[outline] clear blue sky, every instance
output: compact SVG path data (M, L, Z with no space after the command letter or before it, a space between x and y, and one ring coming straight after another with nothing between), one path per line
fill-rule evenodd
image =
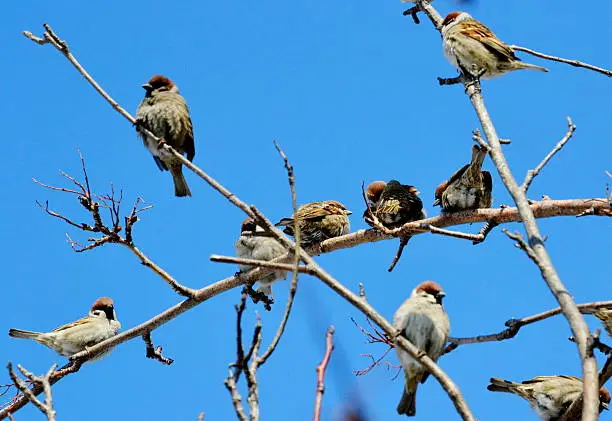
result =
M419 188L428 214L438 214L432 207L434 187L467 161L477 120L461 87L438 87L435 77L456 75L441 53L440 37L425 20L419 27L400 15L405 6L396 1L187 1L176 4L154 0L146 2L10 2L5 5L0 32L3 41L4 191L0 222L4 304L0 327L0 364L13 361L39 373L66 360L36 343L8 338L9 327L44 331L84 315L92 301L103 294L113 297L124 330L141 322L181 300L163 282L136 261L128 250L111 245L83 254L74 254L66 242L65 231L84 242L87 237L38 210L34 200L49 200L52 207L79 219L86 216L73 199L35 186L30 177L61 184L57 169L79 174L78 147L85 153L93 186L104 193L112 181L130 201L140 194L154 207L135 228L135 241L148 255L188 286L199 288L236 272L234 267L208 261L210 253L231 254L244 215L191 174L186 174L194 197L188 200L173 198L170 176L159 172L131 126L108 106L54 48L34 45L20 34L25 29L40 35L43 21L51 24L95 78L127 109L134 112L144 93L140 87L152 74L163 73L176 81L192 110L197 151L195 162L247 202L255 204L274 220L289 215L291 208L284 168L271 143L278 139L296 168L299 203L336 198L352 210L352 230L363 228L360 182L395 178ZM239 299L238 289L221 295L154 332L154 339L175 362L170 368L145 358L140 339L119 346L110 357L88 366L54 386L55 403L61 420L195 420L201 410L209 420L233 420L233 409L223 381L235 356L234 305ZM385 272L398 241L369 244L317 258L322 265L352 289L364 282L370 303L389 318L417 283L430 278L444 285L453 336L468 336L501 330L505 321L555 307L555 302L533 265L498 229L479 247L463 240L421 235L411 241L394 273ZM593 72L522 56L531 62L549 67L551 73L521 72L483 83L486 102L500 135L514 141L504 149L518 179L537 164L566 131L566 116L571 116L578 127L575 137L534 183L529 194L535 200L545 193L553 198L602 197L610 162L611 80ZM303 276L288 329L275 355L259 373L263 420L311 419L317 365L323 353L325 327L335 324L337 349L332 357L324 403L324 419L338 419L345 406L362 405L371 420L393 420L403 382L382 367L361 378L351 373L370 364L360 353L380 354L385 348L367 344L349 319L366 320L316 279ZM485 388L491 375L517 380L551 374L580 375L579 361L565 319L558 317L524 329L516 339L506 342L466 346L441 359L441 365L460 386L479 420L536 420L526 403L515 397L489 393ZM464 8L493 29L505 41L611 68L612 4L600 1L589 5L597 20L569 1L504 2L482 0ZM609 299L610 219L592 218L541 220L550 253L562 278L578 302ZM452 403L432 378L418 391L417 420L457 420ZM259 306L248 306L249 322L256 310L263 317L265 343L273 336L287 293L288 281L274 286L278 305L268 314ZM494 181L495 205L511 202L496 173ZM15 415L18 421L42 419L32 405ZM452 0L435 1L442 15L458 7ZM8 375L0 371L0 383L8 383ZM461 228L476 233L478 225Z

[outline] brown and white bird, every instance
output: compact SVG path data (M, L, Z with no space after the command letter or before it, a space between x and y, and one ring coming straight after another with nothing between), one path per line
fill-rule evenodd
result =
M442 300L445 295L440 285L432 281L425 281L419 285L412 291L411 295L400 307L395 313L393 324L409 341L435 361L440 357L450 332L450 321L442 305ZM423 381L425 371L420 363L403 350L396 348L397 353L405 374L405 384L401 399L397 407L398 414L404 414L408 416L414 416L416 412L415 398L418 384Z
M609 336L612 336L612 309L604 308L599 308L594 314L602 323L607 332Z
M451 176L448 180L443 182L436 188L434 206L441 206L445 212L452 212L483 208L490 208L492 203L492 179L491 174L487 171L482 171L482 166L487 153L486 149L475 144L472 148L472 158L471 162L460 169Z
M502 42L491 30L481 23L473 19L468 13L456 11L448 14L442 24L443 50L447 59L462 72L476 78L489 79L514 70L527 69L548 72L544 67L522 62L508 45Z
M246 218L242 224L240 238L236 241L235 248L237 257L251 259L266 261L270 261L285 254L287 250L275 239L266 234L264 229L256 224L252 218ZM273 273L262 279L259 279L259 284L258 291L268 295L272 293L271 285L277 280L286 278L287 272L282 270L275 270ZM239 265L240 272L246 272L254 268L253 266L245 265Z
M418 196L419 192L414 186L401 184L396 180L390 180L389 182L377 181L370 183L367 188L366 194L371 204L370 209L384 227L391 228L399 227L405 223L425 218L422 201ZM367 210L364 213L364 219L369 225L373 226Z
M490 378L491 384L486 388L490 391L510 393L515 394L528 401L534 411L535 411L542 421L558 421L574 401L582 394L583 388L583 381L578 378L570 376L539 376L532 379L517 383L497 378ZM606 388L602 387L600 390L600 412L605 409L608 409L610 401L610 394Z
M9 336L17 338L29 339L34 340L54 350L59 354L63 356L69 357L86 349L115 335L119 330L121 326L116 317L113 300L108 297L101 297L94 302L88 315L74 322L59 327L50 332L45 333L41 332L36 332L14 329L9 329ZM95 359L101 358L111 352L109 351L96 357Z
M350 229L350 223L348 217L352 212L347 209L344 205L337 201L332 200L328 201L314 202L302 205L293 217L289 218L284 218L274 225L285 227L283 231L287 234L293 236L296 217L299 221L301 240L301 245L305 247L321 242L327 239L344 235L349 233Z
M160 75L155 75L146 84L142 85L146 92L145 97L138 107L136 115L137 125L137 131L142 138L146 147L150 150L159 169L163 171L169 170L173 178L176 197L192 196L182 171L182 164L179 159L160 148L158 142L146 135L141 129L145 128L162 139L179 153L186 155L187 160L192 161L195 155L195 148L192 123L188 107L184 99L180 94L177 86L167 77Z

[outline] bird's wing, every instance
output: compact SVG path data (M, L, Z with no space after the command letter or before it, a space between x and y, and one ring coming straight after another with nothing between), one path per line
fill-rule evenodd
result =
M462 34L478 41L499 59L503 61L520 61L511 48L500 40L489 28L477 21L473 20L471 21L465 21L466 25L461 30Z
M190 117L188 113L187 124L187 134L184 140L183 149L185 151L187 159L190 161L193 161L195 154L195 146L193 132L193 125Z
M82 318L73 322L63 325L53 330L52 332L59 332L74 328L74 327L82 325L90 322L91 316L86 316Z

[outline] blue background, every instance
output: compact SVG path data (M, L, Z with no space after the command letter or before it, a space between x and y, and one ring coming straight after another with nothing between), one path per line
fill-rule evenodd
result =
M392 1L253 1L13 2L5 4L1 19L4 138L2 214L0 219L3 290L2 333L13 327L45 331L84 315L95 297L113 296L124 330L140 323L181 300L157 276L139 264L128 250L111 244L84 254L74 254L66 242L65 232L85 243L87 236L44 214L34 203L40 199L78 220L89 221L74 198L42 189L31 181L32 176L50 184L65 184L57 169L79 176L78 146L84 152L95 191L108 192L110 183L122 188L128 204L139 195L154 206L135 227L135 242L153 259L186 285L199 288L234 273L235 267L208 261L210 253L231 254L244 215L192 174L186 173L194 198L173 198L170 176L160 173L132 129L51 46L37 46L20 35L24 29L40 35L46 21L67 41L78 59L121 105L134 112L144 93L140 85L159 72L174 79L191 107L197 147L195 162L248 203L253 203L275 220L290 214L291 205L285 172L271 140L278 140L296 168L299 203L336 198L352 210L352 229L363 228L360 182L393 178L418 186L429 215L439 213L432 206L434 187L468 160L477 119L461 87L438 87L435 77L457 75L441 54L440 38L425 18L419 27L401 15L405 5ZM235 359L235 304L239 299L239 289L218 296L154 332L153 338L175 362L170 368L145 358L141 339L120 345L111 356L59 382L53 389L59 420L193 420L204 410L207 420L234 420L232 404L223 383L229 363ZM321 265L354 291L363 281L371 304L389 318L418 282L431 278L443 284L454 337L498 332L509 318L529 315L557 306L536 268L497 228L483 245L426 234L413 238L394 273L385 272L398 244L396 240L364 245L317 258ZM610 80L599 74L522 55L525 60L550 67L550 73L519 72L483 83L486 102L500 135L514 141L504 150L519 182L566 132L566 115L579 126L575 136L532 185L530 196L536 200L544 193L556 199L603 196L610 163ZM324 333L329 324L336 325L336 350L331 359L324 402L324 419L340 419L347 409L361 407L370 420L393 420L403 381L383 366L360 378L351 373L370 364L361 354L381 355L383 345L368 345L349 317L365 325L364 317L317 280L303 276L288 329L272 359L259 372L262 417L266 420L311 419L315 386L315 368L324 351ZM491 375L517 380L550 374L580 375L579 359L566 322L560 316L523 329L515 340L461 347L441 360L441 366L457 382L479 420L536 420L526 403L516 397L485 391ZM612 3L594 2L587 11L566 0L503 3L482 0L463 7L492 28L505 41L611 68ZM609 299L610 219L588 217L539 221L558 272L578 302ZM19 363L38 373L65 359L35 343L5 337L0 342L0 361ZM417 420L443 420L459 418L442 388L431 379L419 389ZM270 313L250 304L244 331L248 333L256 310L263 319L265 344L273 337L287 295L288 281L274 286L277 305ZM495 205L511 202L496 173L494 179ZM42 418L32 405L15 415L19 421ZM455 1L439 0L434 4L443 15L459 6ZM0 383L9 383L8 375L0 373ZM478 224L462 230L478 232Z

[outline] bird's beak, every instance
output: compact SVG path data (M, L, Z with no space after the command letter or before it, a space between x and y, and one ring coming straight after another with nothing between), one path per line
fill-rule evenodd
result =
M143 90L144 89L148 92L153 90L153 87L148 83L144 84L142 86Z
M607 403L601 403L602 408L605 410L609 410L609 404Z
M433 203L433 206L439 206L441 203L440 199L437 198Z
M441 291L437 293L436 296L442 298L446 296L445 292Z
M346 211L345 209L345 214L348 215L352 214L352 211L351 211L347 209Z

